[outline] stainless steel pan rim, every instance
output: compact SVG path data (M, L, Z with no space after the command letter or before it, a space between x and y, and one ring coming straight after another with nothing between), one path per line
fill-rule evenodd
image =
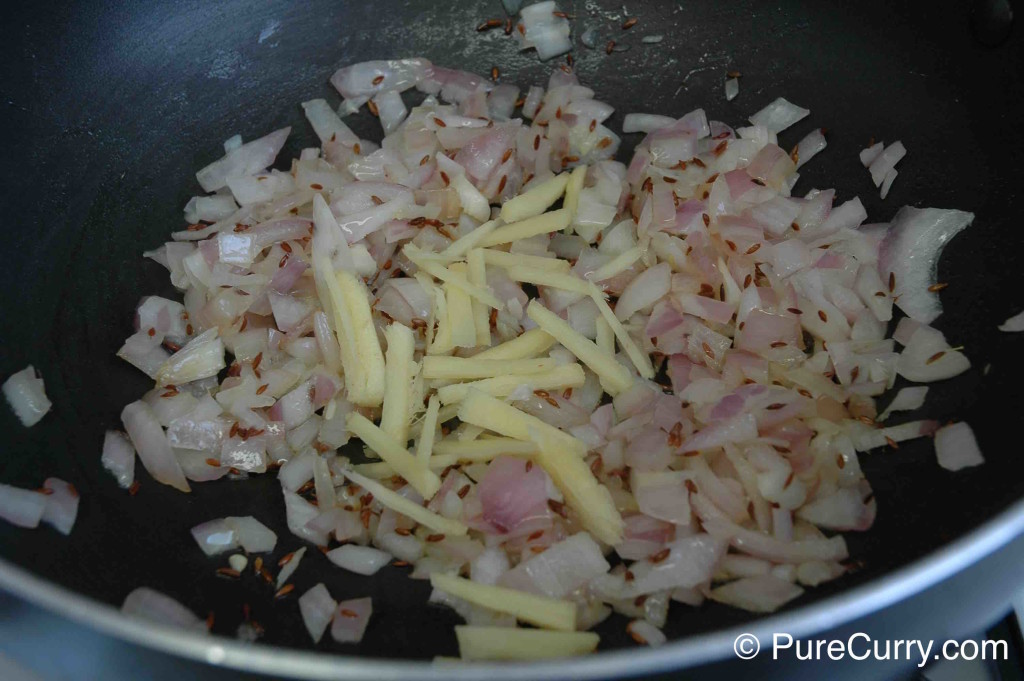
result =
M116 637L167 653L245 671L305 679L356 679L372 677L378 681L422 679L433 680L489 678L493 681L521 679L527 672L531 679L587 678L595 679L656 673L726 659L733 655L733 643L739 634L747 632L769 641L773 632L785 632L799 638L822 631L882 609L933 586L988 555L1024 533L1024 500L1019 501L970 533L915 562L874 581L816 603L736 627L674 641L655 649L620 650L579 658L522 665L471 664L447 665L363 658L242 643L221 637L211 637L127 618L112 606L52 584L0 558L0 587L65 617Z

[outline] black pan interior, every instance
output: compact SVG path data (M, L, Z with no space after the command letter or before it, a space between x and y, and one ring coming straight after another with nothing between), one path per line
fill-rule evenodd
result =
M65 586L116 606L134 586L148 585L176 596L198 613L215 612L214 632L232 636L247 603L270 643L310 648L294 599L273 601L270 589L252 576L232 583L213 576L217 564L200 553L187 529L215 516L255 514L279 533L278 556L299 546L284 525L284 507L273 476L196 485L190 497L155 483L138 467L141 489L135 498L120 490L98 464L103 430L119 427L119 408L148 389L146 378L113 355L131 329L133 308L144 294L174 295L163 268L140 257L183 225L181 208L198 189L191 174L221 154L220 143L237 132L250 139L286 124L294 126L283 160L316 143L297 103L320 95L338 101L327 80L339 65L368 59L422 55L440 64L486 73L494 66L521 86L545 82L552 65L518 52L502 32L476 33L477 23L503 15L499 0L458 1L171 2L142 0L130 2L21 3L4 7L5 40L0 43L0 124L7 151L0 172L0 212L6 257L1 268L0 377L31 363L42 370L55 409L37 428L23 430L8 410L0 408L0 482L33 487L52 474L76 483L83 497L77 528L69 539L45 529L29 533L0 523L0 556ZM810 603L903 566L977 526L1020 497L1024 487L1016 435L1019 418L1013 387L1020 385L1024 337L999 333L995 326L1024 306L1019 208L1022 197L1018 155L1024 146L1021 31L978 41L971 29L972 3L810 2L626 2L639 23L623 32L623 4L606 0L562 0L559 5L573 16L577 73L618 112L647 111L678 116L701 105L711 118L737 124L780 94L813 113L781 138L787 148L815 126L828 128L829 149L805 168L797 189L836 187L838 202L860 195L873 221L887 221L902 204L962 208L978 214L974 226L953 241L939 267L945 313L936 324L972 358L972 371L932 388L926 413L940 419L964 418L973 425L988 460L982 467L954 474L937 467L928 441L863 456L861 460L878 498L878 522L869 533L848 537L858 568L841 580L810 592L789 607ZM425 606L428 585L405 579L406 569L389 567L371 579L343 573L313 550L294 578L298 593L323 580L337 599L373 595L376 614L358 651L325 641L320 649L382 657L424 658L455 653L452 612ZM909 150L888 200L881 202L856 154L870 139L902 140ZM711 605L696 611L674 605L666 633L676 638L750 620L750 614ZM612 39L629 50L610 54L578 45L578 35L593 26L601 46ZM607 647L632 646L617 618L599 629ZM727 69L743 72L739 98L726 103L722 83ZM376 122L361 115L352 124L363 137L379 137ZM642 35L663 34L660 45L641 45ZM627 151L640 136L627 136Z

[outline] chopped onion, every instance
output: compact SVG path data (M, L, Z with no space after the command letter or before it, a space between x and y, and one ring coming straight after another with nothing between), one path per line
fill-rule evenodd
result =
M906 340L904 348L897 361L897 370L900 375L909 380L919 382L929 382L954 377L970 368L970 361L961 352L950 348L941 332L925 325L918 325ZM901 320L901 325L907 320Z
M218 336L218 329L214 327L195 337L167 360L156 373L157 384L161 386L182 384L214 376L226 366L224 359L225 348L222 340Z
M638 132L649 133L654 131L674 124L676 121L670 117L652 114L630 113L625 116L623 120L623 133L633 133Z
M883 181L888 181L890 185L892 180L888 178L890 174L895 172L894 167L906 154L906 150L902 143L897 141L887 147L883 150L873 159L868 167L874 183L876 187L882 185ZM883 192L888 193L886 188Z
M616 305L615 314L620 320L626 320L636 312L650 307L670 290L671 269L668 263L661 263L646 270L631 281L623 291Z
M1007 319L1004 323L999 326L999 330L1006 332L1017 332L1024 331L1024 311L1023 311Z
M667 640L665 634L658 628L644 620L633 620L627 626L627 631L633 639L639 643L653 647L657 647L664 644Z
M841 488L831 495L820 497L801 507L796 513L799 517L819 527L834 530L867 530L873 523L876 509L874 500L864 503L860 491L849 488Z
M939 465L948 470L955 471L983 464L984 460L972 430L966 422L960 422L937 429L934 436L934 442Z
M331 82L341 95L348 100L365 102L379 93L391 91L401 92L417 84L428 75L431 65L428 60L419 58L379 61L370 61L356 64L339 69L331 78Z
M630 570L634 575L634 579L627 583L623 593L624 597L634 597L668 589L693 587L709 581L716 564L724 553L726 546L722 541L706 534L699 534L675 540L667 545L668 555L657 562L649 560L638 561L631 566Z
M547 498L546 475L540 467L528 465L521 460L510 457L498 457L488 466L487 471L479 483L478 490L484 519L502 532L511 532L521 525L541 516L547 516Z
M497 584L500 578L510 570L510 562L505 550L499 547L493 547L486 549L471 562L470 569L470 576L471 580L482 584L493 585Z
M523 7L520 12L522 32L516 31L512 33L519 43L521 50L536 48L538 57L543 61L570 51L572 47L569 22L557 13L557 5L551 0Z
M731 101L737 97L739 93L739 80L736 78L728 78L725 82L725 96L727 101Z
M944 247L953 237L971 224L974 218L973 214L961 211L930 208L921 209L909 207L902 207L894 218L880 247L879 258L879 268L885 280L891 273L895 280L895 286L892 292L896 298L896 304L912 319L927 324L939 316L942 309L938 294L930 289L936 282L939 258Z
M787 603L803 594L802 588L789 582L770 575L763 575L740 579L711 590L709 596L713 600L749 611L764 613L773 612Z
M295 536L309 541L320 546L326 546L328 542L328 532L320 529L314 529L308 526L320 513L318 507L311 504L297 494L285 490L284 495L286 511L286 518L289 529Z
M925 419L879 428L876 401L900 376L916 381L942 380L971 366L929 322L941 310L932 292L939 247L970 220L965 212L903 209L891 225L867 224L867 207L856 197L834 206L835 188L793 195L801 167L826 146L823 130L814 129L787 154L777 136L810 113L780 97L736 129L696 108L680 118L641 113L626 114L622 131L645 133L628 164L614 160L621 141L609 106L569 70L557 69L519 98L519 87L412 58L345 65L330 79L344 99L337 112L323 99L302 106L319 146L301 150L288 171L270 170L289 130L245 144L237 136L224 144L225 157L198 173L204 190L184 207L190 227L146 255L165 267L184 302L149 296L138 305L135 329L118 354L158 383L122 414L131 441L109 432L102 460L123 486L132 485L135 447L154 479L187 490L191 481L262 474L277 463L289 532L322 548L332 563L371 576L394 558L412 564L413 579L468 572L467 589L572 603L577 630L591 628L615 611L635 621L628 630L638 642L660 645L671 599L698 607L706 596L758 612L777 609L808 586L839 577L849 552L842 532L868 530L877 508L856 453L936 432L939 423ZM299 599L303 620L316 641L333 620L332 637L346 643L361 641L371 613L369 598L336 604L322 584ZM241 570L248 553L274 550L278 537L252 517L230 517L198 525L193 532L204 552L233 551L229 564ZM519 7L512 38L544 60L572 48L571 26L553 1ZM72 487L50 480L47 500L34 491L0 496L0 513L28 526L47 519L66 532L74 519ZM905 150L899 142L860 154L885 198ZM349 423L379 421L388 438L372 440L359 464L332 451L350 441ZM435 591L474 627L514 627L516 618ZM379 116L385 135L378 143L360 139L341 119L366 104ZM924 404L924 387L903 389L879 418ZM976 463L976 445L958 456L938 436L939 460ZM277 588L288 587L305 547L281 565ZM438 378L443 363L458 362L462 378ZM895 300L907 314L887 339ZM672 389L654 382L658 363L666 366ZM400 94L413 86L425 94L411 107ZM391 346L398 336L414 339L405 355ZM582 25L584 45L596 46L595 30ZM738 93L738 78L726 81L728 99Z
M277 538L275 533L250 515L243 517L231 517L226 519L234 528L239 545L248 553L273 552Z
M750 122L756 126L762 126L772 133L778 133L798 122L809 115L810 111L795 105L780 97L750 117Z
M39 422L52 406L44 391L44 383L42 378L37 377L35 369L30 365L24 369L10 376L2 385L2 391L6 400L24 426L30 427Z
M191 532L194 538L206 555L214 555L237 548L238 544L235 529L226 519L218 519L201 524L192 528Z
M880 194L880 198L884 200L887 196L893 182L898 174L898 172L894 169L889 169L886 173L881 186Z
M497 581L498 585L548 596L552 598L561 598L584 585L592 579L607 572L610 566L601 553L600 548L587 532L581 532L552 545L545 551L522 562L514 568L504 573Z
M335 614L338 606L323 583L319 583L299 597L298 602L301 615L308 632L315 643L319 642Z
M77 516L80 499L79 494L72 484L56 478L49 478L44 481L43 488L49 491L44 512L41 519L55 528L62 534L69 535L75 523Z
M39 492L17 488L0 483L0 518L20 527L31 528L37 527L47 508L47 496Z
M206 622L197 616L183 604L164 594L147 587L139 587L128 594L121 607L122 613L161 625L167 625L203 632L207 630Z
M131 487L134 480L135 450L129 438L124 433L117 431L106 431L102 451L101 463L114 477L122 488L127 489Z
M161 426L149 406L140 400L126 406L122 411L121 418L126 431L145 468L157 481L174 487L184 492L189 492L190 488Z
M222 158L197 172L196 177L204 191L211 192L226 187L228 178L252 175L270 166L283 146L290 132L290 127L275 131L266 136L249 142L229 152Z
M885 421L892 412L899 411L911 411L919 408L924 405L929 388L925 386L909 387L900 389L884 411L879 414L877 421Z
M276 582L276 588L279 589L285 585L297 569L308 548L302 547L292 553L290 558L279 571Z
M334 640L340 643L359 643L362 639L372 614L372 599L368 597L339 602L331 628L331 635Z
M374 548L347 544L332 550L326 554L329 560L340 567L362 575L373 575L392 560L392 555Z
M879 156L884 148L884 142L878 142L860 152L859 157L861 162L865 167L869 167Z
M827 143L822 129L818 128L809 133L797 144L795 156L796 158L796 167L799 168L806 163L813 157L825 149L827 145Z

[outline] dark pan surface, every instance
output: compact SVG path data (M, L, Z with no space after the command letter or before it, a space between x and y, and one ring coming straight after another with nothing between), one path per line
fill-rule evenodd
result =
M67 540L46 528L32 533L0 523L0 557L74 590L115 606L136 586L147 585L174 595L198 613L216 612L215 632L232 635L248 602L271 643L310 648L294 598L273 602L270 589L250 575L237 583L219 580L187 529L212 517L253 514L279 532L277 557L301 544L287 532L276 478L196 484L190 497L155 483L137 466L142 490L130 498L99 466L103 430L118 427L120 407L149 388L146 378L113 355L130 331L133 308L144 294L174 295L163 268L140 257L182 225L182 205L198 190L193 171L221 155L220 142L237 132L250 139L286 124L295 126L282 160L316 143L297 103L320 96L339 101L326 81L339 65L367 59L421 55L446 66L486 72L494 65L521 86L544 82L551 67L519 53L500 31L477 34L478 22L503 15L498 0L459 2L141 2L30 4L4 8L6 35L0 49L0 129L6 133L6 161L0 169L0 212L7 257L0 271L0 378L31 362L42 370L55 410L37 427L25 431L6 408L0 410L0 482L33 487L52 474L74 482L83 498L77 527ZM878 521L870 533L849 537L851 552L862 566L844 579L811 591L790 607L807 604L907 565L992 517L1024 493L1013 387L1020 385L1024 337L996 332L997 325L1024 306L1018 281L1024 266L1020 228L1021 177L1017 157L1024 146L1021 31L988 48L971 36L970 3L808 2L628 2L640 23L623 33L621 3L604 0L560 2L574 17L574 37L594 25L601 45L613 38L631 49L611 55L576 46L579 78L617 108L615 125L628 110L680 115L701 105L711 118L737 124L780 94L813 112L781 138L787 148L815 126L828 127L829 150L805 167L797 191L836 186L838 202L860 194L873 221L887 221L902 204L961 208L977 213L976 223L949 246L939 268L946 311L937 324L974 362L971 372L932 388L926 412L938 419L963 418L972 423L987 457L986 466L955 474L938 469L928 441L861 457L879 501ZM393 659L455 654L452 612L425 606L428 585L405 579L405 569L388 567L372 579L341 572L312 550L296 575L297 594L323 580L337 599L373 595L375 616L359 650L323 642L324 649ZM882 203L855 154L871 139L902 140L909 150L888 200ZM713 605L695 611L674 605L666 631L674 639L747 621L752 615ZM599 629L607 647L632 646L617 618ZM743 71L739 99L726 103L722 87L725 70ZM380 137L376 122L361 116L353 125L363 137ZM639 44L649 33L666 36L659 46Z

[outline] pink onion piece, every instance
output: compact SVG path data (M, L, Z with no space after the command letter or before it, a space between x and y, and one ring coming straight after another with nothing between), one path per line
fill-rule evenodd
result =
M514 129L506 125L496 126L489 132L478 136L461 148L454 159L456 163L464 167L467 174L478 182L484 182L498 166L506 150L514 144Z
M331 635L334 640L340 643L359 643L362 639L372 614L372 599L366 596L365 598L353 599L340 602L335 613L331 629Z
M485 520L502 532L512 532L521 524L535 518L547 516L547 492L546 475L540 466L530 466L522 460L510 457L499 457L490 463L484 476L479 482L478 490Z
M271 419L284 422L286 428L292 429L306 421L314 413L313 397L314 387L307 382L302 384L279 399L270 410L269 415Z
M614 548L620 557L629 560L639 560L655 554L668 542L673 538L675 529L671 523L660 520L641 514L633 514L624 517L625 525L624 540Z
M297 259L289 259L283 267L279 268L272 278L269 287L275 291L282 294L290 292L303 274L309 267L308 263L302 261Z
M667 482L654 485L643 485L634 490L638 508L647 516L685 527L691 525L691 514L688 493L682 483Z
M690 438L683 442L680 447L682 451L696 451L716 448L728 442L741 442L757 437L757 428L756 421L753 415L748 413L707 426Z

